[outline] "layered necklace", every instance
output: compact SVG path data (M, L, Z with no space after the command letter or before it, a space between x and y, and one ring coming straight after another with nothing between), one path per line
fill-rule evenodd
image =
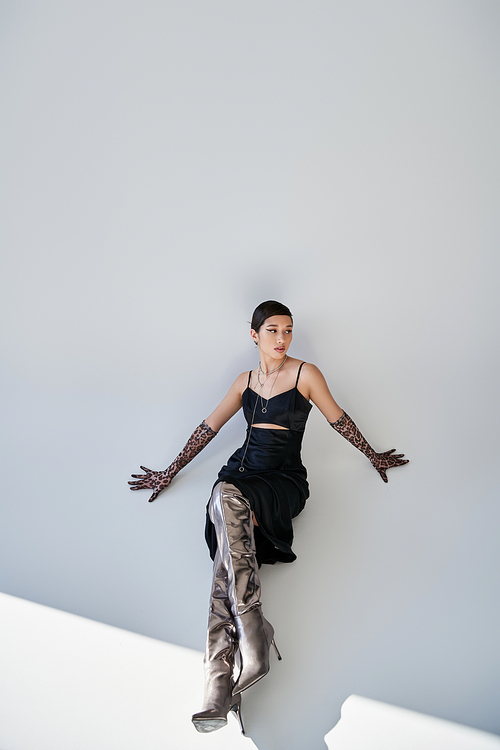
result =
M283 362L276 368L266 373L264 373L261 367L261 363L259 360L259 365L257 374L257 378L259 386L260 386L257 401L260 397L261 406L262 413L266 413L268 404L274 387L279 376L279 372L272 384L270 392L265 404L262 396L262 389L265 384L270 376L281 369L285 363L287 359L287 355L286 354ZM261 374L265 376L262 383L260 378ZM254 410L254 416L255 414L255 408Z
M283 362L276 368L266 373L262 369L260 360L257 375L257 379L260 391L256 392L256 397L248 434L243 455L239 469L239 472L245 472L244 463L252 431L257 405L260 398L261 407L261 411L263 414L267 413L267 407L274 387L279 376L279 371L283 366L288 358L286 354ZM271 387L268 397L265 401L262 397L262 389L270 376L276 372L278 373ZM262 382L260 376L264 375L264 379Z

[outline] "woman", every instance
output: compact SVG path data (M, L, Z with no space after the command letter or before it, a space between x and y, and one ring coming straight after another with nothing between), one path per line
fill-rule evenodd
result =
M240 709L242 692L268 673L270 647L274 645L274 630L262 614L258 568L262 563L291 562L296 558L291 548L293 538L292 519L300 513L309 494L306 471L300 458L301 442L312 401L320 410L333 428L367 456L386 483L386 469L407 463L402 454L391 451L376 453L363 437L352 420L335 402L322 374L316 366L288 356L293 330L292 314L287 307L275 301L266 301L257 307L252 317L251 336L259 350L260 361L256 369L237 378L220 404L195 430L182 451L166 470L156 472L141 466L146 475L132 475L131 490L153 489L149 502L154 501L176 474L210 442L225 423L242 407L248 426L245 441L220 471L207 507L206 538L214 564L214 568L205 657L205 694L203 709L191 718L199 732L210 732L226 724L229 710L236 714L243 732ZM237 653L239 657L239 671L235 680L234 671Z

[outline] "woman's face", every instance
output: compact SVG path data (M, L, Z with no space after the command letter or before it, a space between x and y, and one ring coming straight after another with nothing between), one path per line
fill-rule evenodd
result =
M268 356L275 359L282 359L286 354L293 337L292 321L290 317L286 315L276 315L267 319L261 327L258 332L252 329L251 334L253 340L257 342L261 351Z

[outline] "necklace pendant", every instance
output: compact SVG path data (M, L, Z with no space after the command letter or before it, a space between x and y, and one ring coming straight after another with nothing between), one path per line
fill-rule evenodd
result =
M239 472L244 472L245 470L243 466L240 466L239 468Z
M262 408L262 413L267 413L267 408L263 407L265 408Z

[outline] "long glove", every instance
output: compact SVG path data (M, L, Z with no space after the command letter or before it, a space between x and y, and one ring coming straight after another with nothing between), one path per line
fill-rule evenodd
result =
M391 467L403 465L410 461L403 459L404 454L395 454L395 448L382 453L376 453L363 436L356 425L346 412L344 411L343 415L336 422L330 423L332 427L354 446L368 457L375 469L376 469L385 483L389 482L385 471Z
M132 477L139 481L128 481L131 490L152 489L153 493L149 499L149 503L153 501L157 498L161 491L167 487L180 470L186 466L217 434L203 421L195 430L192 434L182 450L168 468L162 471L154 471L143 466L139 467L147 474L143 475L132 475Z

